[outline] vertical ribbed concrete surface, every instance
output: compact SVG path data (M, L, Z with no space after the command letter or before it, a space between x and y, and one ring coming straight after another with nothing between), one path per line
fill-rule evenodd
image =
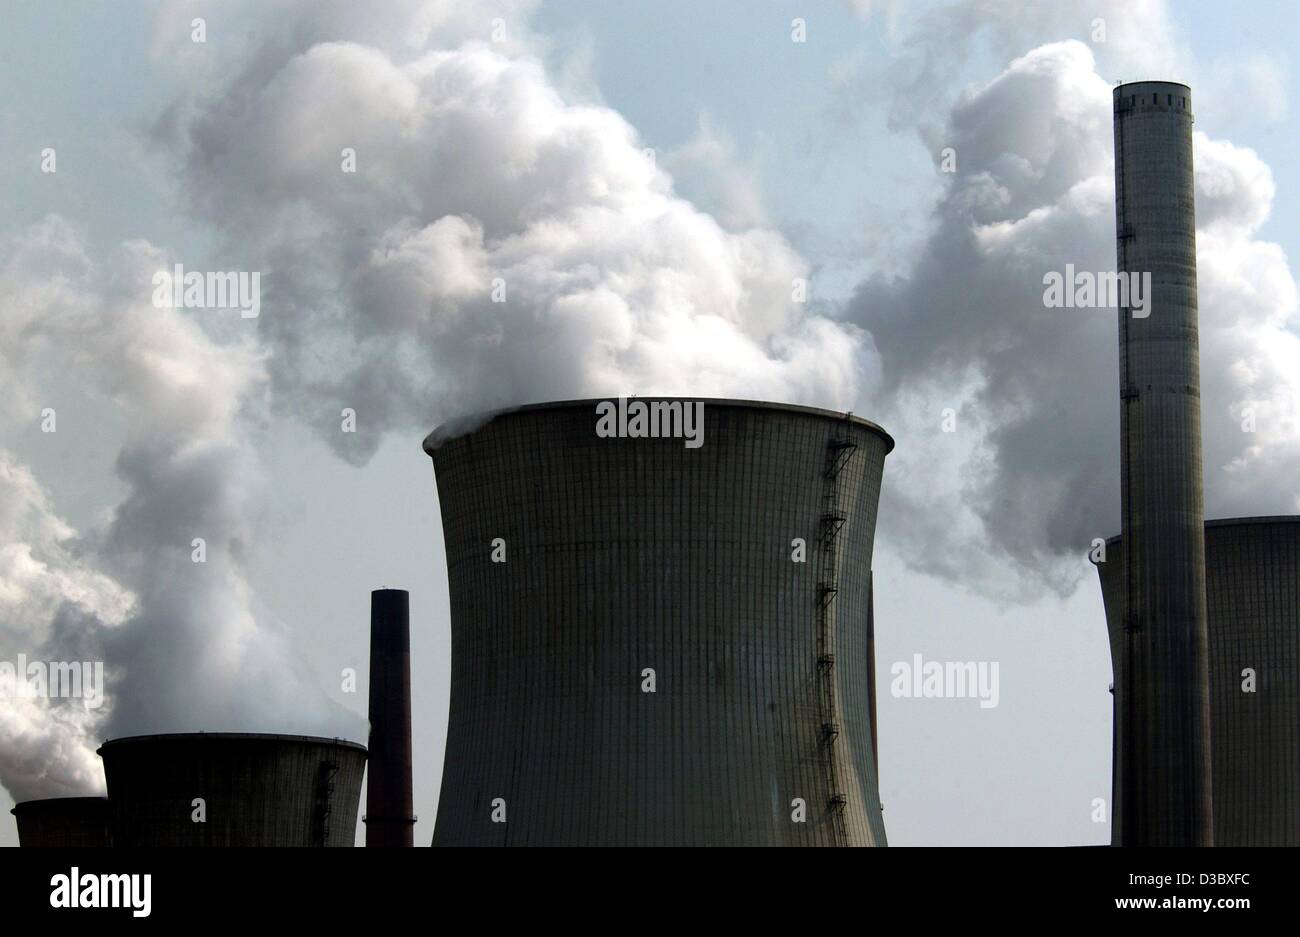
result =
M448 567L452 630L452 683L445 763L434 845L884 845L873 754L869 618L871 554L882 468L893 441L875 425L826 411L734 401L705 401L704 445L690 450L675 438L599 438L594 399L505 411L466 435L440 429L425 441L436 471ZM796 537L807 542L807 563L791 562ZM492 562L493 540L504 541L506 563ZM796 799L806 803L806 822L792 822ZM643 692L646 670L654 670L655 693Z
M363 745L336 739L266 734L196 733L129 737L107 741L98 750L104 765L115 846L352 846L366 754ZM196 822L194 799L204 800L205 822Z
M1212 841L1211 770L1205 591L1191 100L1187 86L1165 82L1136 82L1113 89L1118 271L1152 278L1147 317L1135 319L1130 308L1119 309L1122 488L1122 530L1126 545L1123 576L1124 640L1116 670L1118 749L1124 771L1114 799L1122 803L1123 825L1116 828L1115 842L1126 845L1210 845Z
M1205 525L1211 715L1213 746L1214 843L1220 846L1300 846L1300 516L1210 520ZM1114 660L1118 663L1123 646L1122 599L1123 542L1115 537L1107 544L1107 561L1099 567ZM1122 823L1122 803L1116 803L1113 823ZM1248 680L1247 669L1254 672L1253 686Z
M15 817L21 847L104 847L113 845L109 829L109 803L104 797L66 797L21 802L10 811Z

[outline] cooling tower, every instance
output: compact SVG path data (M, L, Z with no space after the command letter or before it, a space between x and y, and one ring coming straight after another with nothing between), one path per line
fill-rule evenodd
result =
M1300 516L1215 519L1205 524L1214 805L1214 843L1227 846L1300 845L1300 670L1295 662L1300 661ZM1121 537L1107 541L1106 562L1098 564L1114 660L1118 668L1123 642L1121 594L1124 546ZM1111 826L1116 830L1124 822L1122 802L1116 804ZM1114 768L1117 784L1126 767L1119 758Z
M198 733L130 737L106 741L98 751L104 762L115 846L352 846L367 750L361 745L336 739L264 734Z
M1126 845L1212 845L1211 771L1205 589L1191 98L1187 86L1166 82L1136 82L1113 89L1118 272L1151 280L1144 310L1122 302L1119 311L1122 531L1127 546L1121 580L1122 638L1116 670L1118 749L1126 770L1113 798L1126 816L1119 843Z
M16 817L20 847L101 847L113 845L109 830L109 803L104 797L68 797L28 801L16 804L11 813Z
M384 590L372 591L369 691L369 712L370 730L368 748L367 801L365 821L367 847L412 846L415 818L413 814L409 620L409 594L404 590Z
M883 463L894 442L878 425L842 414L800 407L729 400L676 403L682 415L703 408L699 446L667 433L636 437L635 407L645 403L651 426L672 426L671 401L628 401L626 436L599 436L596 400L528 406L497 414L474 428L444 427L424 441L436 471L449 577L452 638L451 698L444 770L434 845L885 845L872 731L874 680L870 659L872 546Z

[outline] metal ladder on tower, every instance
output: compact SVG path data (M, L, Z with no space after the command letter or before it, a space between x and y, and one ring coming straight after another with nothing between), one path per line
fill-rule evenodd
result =
M1135 549L1132 520L1132 482L1131 439L1134 411L1130 409L1139 396L1138 387L1132 382L1129 338L1131 308L1121 303L1119 310L1120 380L1123 461L1121 534L1124 538L1121 621L1124 637L1121 659L1115 669L1120 691L1113 704L1121 707L1121 718L1115 722L1115 729L1126 739L1133 739L1134 723L1132 661L1141 638L1139 634L1141 622L1133 609ZM1126 99L1122 95L1116 106L1116 118L1114 124L1115 148L1117 273L1123 277L1129 270L1128 250L1135 234L1132 224L1128 221L1125 200L1124 128L1127 116L1135 110L1133 96ZM1134 802L1131 792L1135 774L1130 764L1122 777L1123 791L1112 790L1113 810L1120 804ZM1116 746L1120 753L1128 747L1122 743ZM1120 822L1131 824L1135 818L1127 817ZM1120 842L1125 834L1120 832Z
M836 845L847 845L848 839L844 813L848 801L840 781L837 747L840 730L835 668L835 601L838 591L838 537L847 520L839 504L840 473L858 449L849 432L849 415L837 426L827 443L823 471L822 509L819 521L819 561L817 591L817 675L820 726L820 741L827 781L827 812Z
M335 783L335 778L340 768L338 763L331 761L323 761L318 768L315 793L313 843L318 846L330 846L330 821Z

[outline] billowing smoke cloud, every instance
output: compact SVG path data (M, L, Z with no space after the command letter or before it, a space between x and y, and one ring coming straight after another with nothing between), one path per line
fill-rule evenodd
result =
M1090 46L1072 40L1043 45L1016 59L997 78L958 97L939 128L923 128L938 161L949 146L957 168L937 206L932 233L904 278L871 278L860 286L849 314L873 336L883 364L883 384L875 411L908 443L895 454L883 530L916 567L962 579L974 588L1005 596L1029 594L1045 585L1067 593L1078 583L1090 540L1118 531L1118 425L1116 312L1112 309L1045 309L1042 276L1070 265L1093 273L1115 269L1110 84L1098 74ZM1292 330L1296 289L1282 251L1254 237L1267 215L1274 187L1268 170L1253 152L1195 134L1203 406L1208 514L1290 513L1300 507L1294 467L1300 444L1300 344Z
M95 642L100 629L120 625L131 606L131 596L116 581L92 568L77 554L73 531L55 515L45 493L29 470L6 453L0 452L0 595L0 629L10 666L18 667L20 653L35 661L99 659ZM93 754L93 732L101 716L78 699L23 698L14 694L0 704L0 781L17 801L40 796L74 796L100 785L99 761ZM67 648L90 646L90 653L67 655Z
M267 626L249 587L245 560L263 495L254 447L240 427L241 410L255 406L265 382L261 354L248 345L216 344L193 319L175 310L152 307L150 277L171 261L146 243L130 243L102 264L86 255L79 232L55 217L0 247L0 359L5 377L3 422L13 424L39 413L40 375L52 368L74 368L110 395L126 426L115 469L127 493L100 527L81 536L58 517L31 471L0 451L0 634L10 665L20 653L33 662L103 662L107 685L102 706L87 707L83 699L6 699L0 710L0 781L16 799L85 792L101 785L94 745L103 737L153 731L211 728L312 731L356 735L359 727L302 679L275 629ZM203 540L204 562L195 562L195 538Z
M1001 65L1040 45L1073 37L1087 40L1109 70L1120 70L1118 77L1134 81L1137 70L1147 75L1183 74L1188 56L1175 39L1173 21L1166 0L1099 0L1086 4L1059 3L1047 0L950 0L925 6L911 22L887 71L871 75L864 90L869 95L886 96L892 129L918 131L928 143L935 143L955 94L962 86L968 65L988 60Z
M255 60L255 69L185 106L186 120L161 128L189 155L184 183L198 213L232 235L232 244L264 273L264 311L260 322L279 407L308 416L343 455L364 460L388 428L427 429L440 419L519 402L618 393L740 395L849 407L859 392L865 362L857 329L809 313L799 299L810 268L777 232L759 227L730 230L683 198L626 121L607 107L567 103L534 58L490 41L473 41L417 54L354 41L326 41ZM340 434L338 416L344 406L357 410L357 434Z
M276 415L313 423L346 459L363 462L390 428L425 431L443 419L511 403L587 394L654 393L745 395L848 407L863 387L864 354L858 329L807 313L801 298L810 269L779 234L740 214L720 224L674 191L672 179L621 116L604 106L566 102L538 62L521 3L398 2L372 10L342 3L227 4L219 15L185 2L164 7L157 24L158 65L184 90L153 128L156 151L181 156L177 184L197 218L225 237L224 256L263 276L257 342L216 340L231 324L149 306L150 276L174 260L139 242L98 263L86 255L77 232L55 219L4 248L0 290L6 336L4 379L16 421L39 411L40 365L71 362L110 393L127 426L115 469L127 493L102 526L79 536L58 519L28 471L8 460L13 539L0 570L0 596L8 596L4 645L108 662L112 706L90 714L47 704L13 710L1 731L0 780L17 798L94 787L96 738L131 732L211 728L356 734L292 671L291 658L251 591L244 564L264 507L255 427ZM187 36L195 16L205 17L210 41L236 26L247 42L223 43L219 69ZM339 433L341 408L355 409L358 433ZM206 563L192 563L193 539L205 538Z

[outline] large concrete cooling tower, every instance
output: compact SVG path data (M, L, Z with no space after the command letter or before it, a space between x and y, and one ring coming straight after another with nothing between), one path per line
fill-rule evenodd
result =
M1127 546L1121 583L1124 641L1117 667L1117 747L1127 770L1114 798L1125 814L1122 845L1210 845L1212 841L1211 770L1205 600L1201 440L1191 96L1186 85L1164 82L1138 82L1115 87L1113 100L1117 226L1117 270L1131 279L1151 275L1145 308L1135 317L1133 297L1119 308L1122 488L1122 531Z
M1300 516L1217 519L1205 524L1214 806L1214 843L1223 846L1300 846L1300 665ZM1121 666L1125 639L1122 623L1123 541L1117 537L1107 542L1106 560L1099 568L1115 666ZM1111 827L1117 835L1126 822L1124 802L1116 802ZM1115 765L1117 787L1127 768L1122 756Z
M452 681L446 757L433 844L554 845L884 845L873 750L870 587L872 548L882 468L893 441L879 426L843 414L792 406L725 400L702 401L702 446L672 436L640 437L598 435L598 400L529 406L497 414L471 430L446 426L424 441L435 467L448 565L452 630ZM668 401L629 401L628 416L641 404L663 417Z
M16 804L11 812L16 818L20 847L102 847L112 845L109 829L109 803L104 797L66 797L27 801Z
M353 846L366 749L361 745L337 739L265 734L201 733L128 737L106 741L98 751L104 763L112 821L113 840L116 846Z

